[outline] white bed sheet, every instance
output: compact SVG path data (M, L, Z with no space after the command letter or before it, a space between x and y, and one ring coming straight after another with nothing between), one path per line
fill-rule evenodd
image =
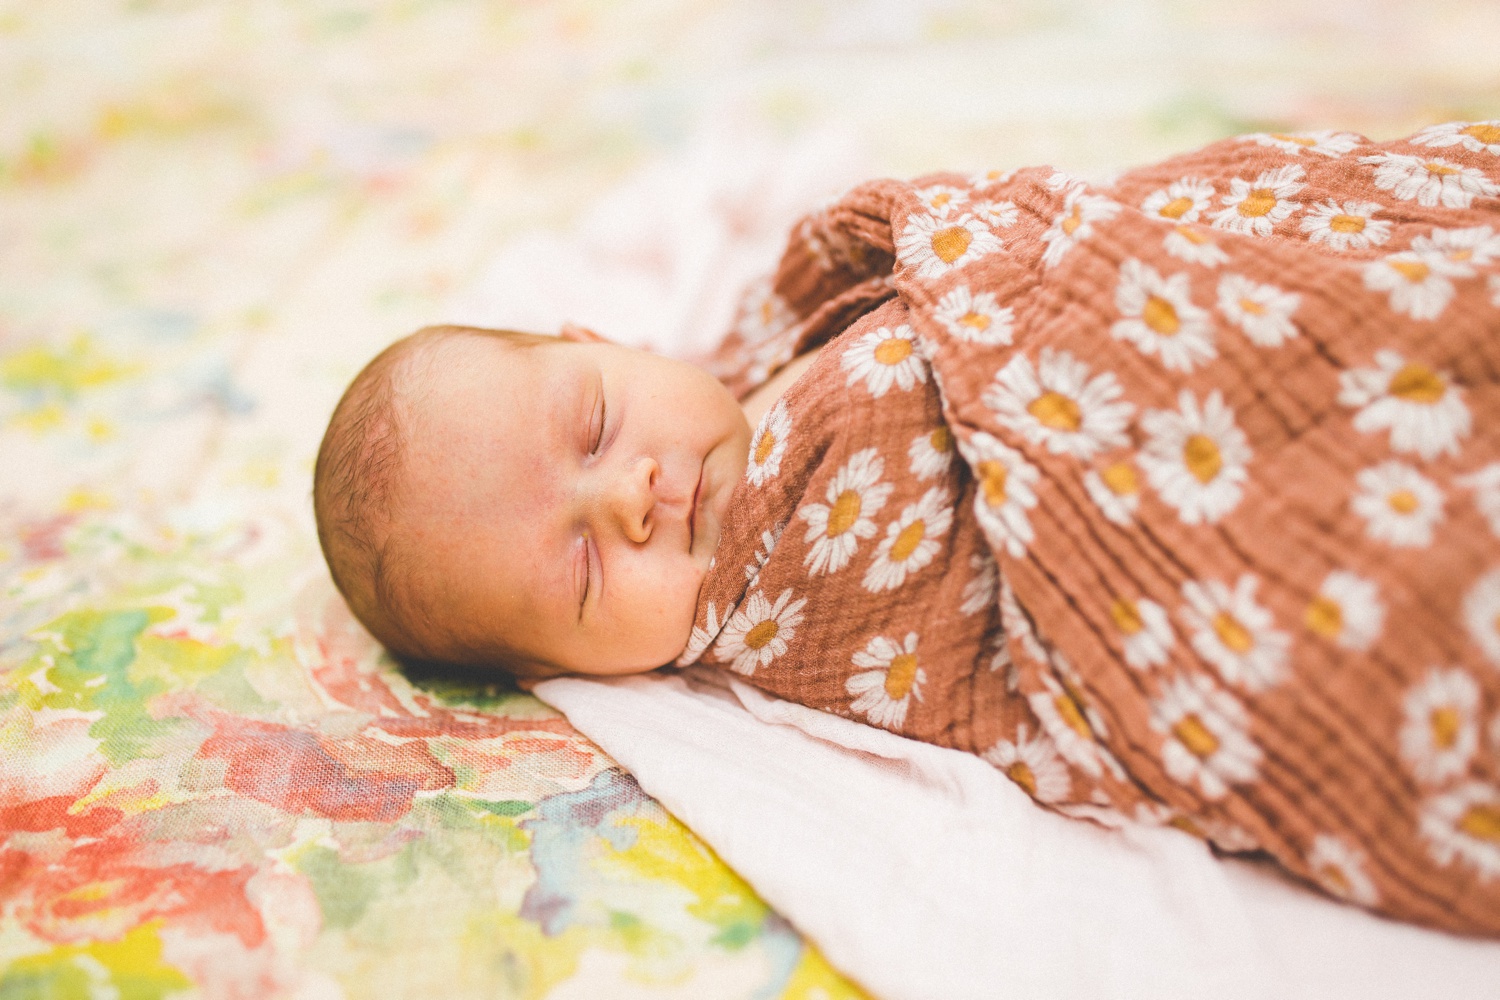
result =
M884 1000L959 1000L963 998L1313 1000L1450 997L1482 1000L1500 997L1500 944L1466 939L1383 920L1295 885L1261 865L1217 859L1198 841L1174 830L1141 826L1110 830L1043 810L1000 773L974 755L932 746L775 699L717 672L697 669L604 680L555 679L535 690L632 773L643 787L703 838L777 910L817 943L834 964Z

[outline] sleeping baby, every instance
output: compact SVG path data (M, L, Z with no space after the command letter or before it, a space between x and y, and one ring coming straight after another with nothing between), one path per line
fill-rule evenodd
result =
M1127 173L1102 188L1048 168L867 183L797 224L779 267L706 368L613 345L573 328L560 338L459 328L429 328L387 349L355 380L334 414L319 458L314 492L320 535L336 583L369 630L398 654L507 669L520 677L638 672L672 663L725 669L779 697L983 757L1043 805L1099 823L1168 823L1230 852L1261 852L1325 893L1388 915L1465 934L1500 936L1500 379L1500 121L1443 125L1385 144L1348 133L1243 136Z

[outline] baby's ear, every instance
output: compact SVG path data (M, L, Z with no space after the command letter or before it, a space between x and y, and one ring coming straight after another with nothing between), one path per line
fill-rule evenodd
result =
M609 343L607 339L591 329L567 321L562 325L559 334L562 339L579 343Z

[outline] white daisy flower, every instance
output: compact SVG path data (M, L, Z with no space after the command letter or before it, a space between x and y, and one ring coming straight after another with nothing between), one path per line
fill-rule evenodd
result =
M982 754L982 758L1003 772L1031 796L1041 802L1054 802L1066 799L1072 789L1069 772L1051 739L1044 733L1039 733L1033 738L1028 738L1028 727L1022 723L1017 729L1014 741L1001 740Z
M1074 692L1048 674L1042 674L1041 679L1046 690L1027 695L1028 704L1064 759L1092 777L1099 777L1112 762L1104 748L1098 742L1088 714Z
M893 329L883 326L862 335L841 357L841 366L848 371L847 384L851 387L863 378L870 395L880 398L895 385L905 392L928 379L928 363L917 349L914 330L908 325L902 324Z
M1488 266L1500 257L1500 237L1489 225L1454 229L1435 228L1429 236L1418 236L1412 240L1411 249L1424 259L1433 256L1448 264L1443 273L1453 277L1470 277L1475 273L1474 268Z
M744 603L725 623L715 648L715 656L721 662L728 662L731 669L740 674L751 675L759 668L767 666L777 657L785 654L803 617L802 610L808 601L801 598L793 600L793 590L785 589L772 605L760 590L750 593Z
M937 540L948 531L952 521L951 497L946 489L940 486L929 489L919 501L906 507L898 518L890 523L863 578L863 586L872 593L895 589L903 584L909 574L914 573L931 563L943 545Z
M1005 687L1007 692L1012 693L1017 691L1019 684L1019 672L1009 652L1009 646L1003 629L996 629L987 640L993 650L988 666L989 673L1005 670Z
M1324 889L1337 897L1365 906L1374 906L1379 898L1379 893L1366 871L1366 859L1363 852L1346 844L1343 840L1328 834L1319 834L1314 839L1305 861L1313 876Z
M998 582L998 568L995 560L989 553L978 553L970 557L970 566L975 572L975 576L966 584L962 594L961 613L968 616L981 612L995 605Z
M1165 250L1174 257L1192 264L1213 268L1229 260L1229 256L1199 228L1191 225L1176 225L1165 238L1163 245Z
M762 417L752 438L746 472L746 476L751 485L758 487L778 475L781 461L785 453L792 426L789 410L784 401L778 401L776 405Z
M1050 268L1057 265L1071 248L1092 235L1094 224L1111 220L1122 207L1117 203L1103 196L1086 193L1081 185L1065 182L1066 194L1062 210L1042 236L1047 248L1042 257L1043 265Z
M1259 133L1243 136L1244 141L1254 141L1261 145L1273 147L1289 153L1299 154L1305 151L1333 158L1343 156L1365 142L1364 138L1354 133L1326 131L1300 133Z
M1241 178L1231 179L1231 191L1221 199L1226 207L1213 214L1211 221L1214 227L1230 231L1264 237L1271 235L1274 227L1289 217L1301 204L1292 198L1303 189L1305 173L1302 167L1292 164L1261 173L1253 183Z
M1469 782L1428 799L1422 810L1420 829L1432 857L1440 864L1447 865L1459 860L1476 869L1481 880L1486 882L1500 875L1500 790L1479 782Z
M744 364L744 359L748 359L749 364L746 368L746 378L753 384L763 383L772 372L780 368L792 360L794 341L786 337L773 337L759 344L748 345L748 351L740 353L741 361L737 364ZM726 374L734 374L736 365L730 365Z
M1035 630L1029 616L1021 607L1009 582L1001 574L999 607L1005 637L1019 643L1026 654L1040 663L1047 663L1050 659L1048 653Z
M698 660L720 632L723 624L718 618L714 602L710 601L706 605L705 621L703 626L694 625L688 643L682 654L675 661L676 666L686 666Z
M784 299L774 291L771 277L765 277L748 286L739 302L734 330L747 344L760 344L781 333L798 322L798 318Z
M1251 342L1261 347L1274 348L1297 336L1298 330L1291 317L1301 302L1300 294L1284 291L1270 285L1259 284L1239 275L1225 275L1218 285L1218 303L1220 311L1244 332Z
M1008 228L1015 223L1019 216L1019 210L1013 202L1007 200L999 202L985 201L979 201L971 203L971 211L979 219L994 229Z
M1463 608L1464 619L1471 636L1485 655L1494 664L1500 667L1500 568L1483 575L1472 585L1465 598Z
M1370 538L1399 547L1425 547L1432 542L1434 526L1442 519L1444 500L1442 492L1434 483L1409 466L1396 461L1388 461L1360 471L1356 476L1357 493L1351 498L1351 508L1366 520L1366 533Z
M1117 597L1110 606L1110 616L1123 637L1123 652L1127 664L1139 671L1155 666L1165 665L1174 642L1174 635L1165 609L1155 602L1143 597L1134 601Z
M1288 665L1291 637L1276 628L1272 613L1254 600L1258 579L1251 574L1241 574L1232 592L1221 580L1187 581L1181 586L1186 605L1178 612L1191 633L1191 644L1196 651L1217 670L1223 680L1251 691L1264 690L1281 680Z
M977 432L959 446L976 478L975 509L980 525L992 547L1018 558L1024 555L1034 533L1026 511L1038 504L1034 488L1040 473L1021 454L984 432Z
M1432 320L1442 312L1455 293L1454 285L1445 274L1446 266L1443 258L1434 254L1403 251L1363 265L1364 285L1373 291L1389 292L1391 309L1419 320Z
M1236 425L1233 411L1224 403L1218 389L1212 391L1201 406L1190 390L1184 389L1179 392L1179 410L1155 410L1144 413L1139 422L1148 437L1137 458L1150 483L1185 524L1215 523L1237 507L1249 478L1247 465L1253 455L1245 435Z
M783 524L761 533L761 544L753 554L753 562L744 567L748 582L753 583L756 578L769 560L783 532L785 525Z
M878 635L869 641L864 650L854 653L851 662L862 671L849 677L846 682L846 692L854 699L850 710L865 715L871 724L893 730L903 726L912 699L921 701L921 687L926 681L925 671L920 667L917 655L918 634L909 631L902 643Z
M1433 147L1444 147L1458 145L1470 152L1486 151L1500 157L1500 119L1475 122L1452 122L1431 126L1422 130L1410 140L1415 144Z
M1005 171L997 169L992 169L971 175L968 179L969 184L976 189L985 189L1003 184L1011 179L1017 171L1013 169Z
M1390 448L1398 453L1415 452L1427 461L1444 453L1456 457L1459 453L1459 440L1471 431L1471 416L1460 389L1451 383L1451 376L1416 362L1408 362L1395 350L1383 349L1375 354L1376 369L1352 368L1341 373L1338 400L1342 405L1360 408L1353 420L1354 429L1364 433L1390 432Z
M1122 527L1131 526L1140 501L1140 485L1135 466L1126 458L1099 469L1090 469L1084 476L1084 487L1107 520Z
M1490 529L1496 536L1500 538L1500 461L1485 466L1473 473L1459 478L1456 483L1474 491L1474 503L1479 512L1487 519Z
M1479 170L1436 157L1428 159L1410 155L1384 152L1361 158L1360 162L1376 166L1374 181L1377 188L1390 191L1400 200L1415 200L1420 206L1433 207L1441 203L1444 207L1467 209L1475 196L1494 197L1500 193L1500 186L1491 181Z
M1043 347L1036 370L1025 355L1018 353L997 374L994 381L984 390L981 400L995 411L999 422L1034 444L1043 445L1054 454L1067 454L1087 462L1099 451L1128 444L1125 432L1135 407L1120 398L1124 392L1113 374L1105 371L1091 378L1088 366L1066 352Z
M1246 783L1256 779L1262 752L1249 738L1247 713L1236 699L1205 676L1196 674L1169 679L1152 705L1150 726L1164 736L1162 747L1163 764L1171 777L1185 785L1196 784L1205 797L1216 800L1225 797L1231 785Z
M1328 574L1315 597L1309 603L1304 614L1304 624L1309 631L1352 651L1365 651L1373 644L1382 630L1385 618L1385 609L1376 584L1348 571L1336 570Z
M1337 251L1362 250L1388 241L1392 226L1389 221L1375 219L1374 215L1383 209L1378 203L1351 201L1341 203L1328 199L1307 208L1300 226L1311 242L1318 243Z
M1132 258L1123 262L1115 297L1116 306L1122 317L1109 328L1112 337L1129 341L1144 354L1159 356L1165 368L1186 372L1215 357L1213 326L1208 313L1192 304L1188 276L1185 272L1165 279L1152 267Z
M1166 188L1154 192L1144 200L1141 207L1143 212L1168 222L1187 223L1197 221L1201 213L1209 208L1215 193L1212 183L1194 178L1184 178L1174 182Z
M948 185L934 185L915 191L927 211L936 218L946 218L965 205L968 196L962 189Z
M1480 691L1474 680L1462 669L1440 670L1432 667L1423 681L1409 689L1403 703L1404 721L1400 731L1401 753L1412 773L1419 781L1429 784L1439 784L1464 774L1479 743L1479 729L1476 715L1480 708Z
M993 293L985 292L973 295L966 285L957 285L940 299L933 313L934 317L946 331L959 340L989 346L1008 345L1012 342L1014 329L1014 312L1012 308L999 306Z
M956 447L951 430L945 425L940 425L932 430L919 435L913 439L907 450L911 472L919 479L926 479L946 474L950 468Z
M807 504L797 512L808 525L804 540L811 545L804 558L810 576L836 572L844 567L855 554L859 539L872 537L877 531L872 518L885 504L895 485L879 482L883 472L883 462L876 448L870 447L855 453L834 475L826 491L827 504Z
M901 266L914 269L918 278L927 279L938 278L983 256L1001 250L1002 244L985 223L966 213L949 219L922 213L911 216L896 243L897 259Z

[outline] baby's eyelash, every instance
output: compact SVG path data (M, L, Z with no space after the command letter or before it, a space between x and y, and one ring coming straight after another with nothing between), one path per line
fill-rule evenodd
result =
M601 378L598 396L599 402L598 408L599 414L598 427L592 438L590 453L597 454L603 443L607 416L606 403Z

